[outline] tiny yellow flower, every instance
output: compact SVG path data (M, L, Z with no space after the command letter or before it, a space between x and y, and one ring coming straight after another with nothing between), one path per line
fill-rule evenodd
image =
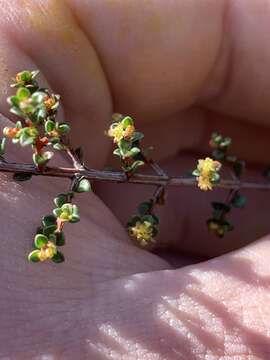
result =
M198 164L197 168L194 172L195 177L196 176L198 183L199 188L204 191L211 190L213 189L213 184L219 179L219 175L218 172L221 168L221 163L208 157L207 158L198 160Z
M216 235L220 237L223 237L226 231L225 227L220 224L216 221L213 220L208 223L208 230Z
M13 128L9 127L5 127L3 130L4 137L5 136L9 138L14 138L16 137L18 133L21 129L14 127Z
M130 235L134 237L138 240L144 244L145 244L153 239L153 226L150 222L146 221L141 222L139 221L137 222L136 222L135 226L129 228Z
M44 100L44 104L47 110L47 111L51 110L51 109L56 103L56 98L52 97L51 97L47 95Z
M50 241L40 249L39 256L40 261L44 261L48 259L50 259L57 253L57 249L55 244L52 242Z
M135 131L135 127L132 125L124 126L121 122L119 123L113 123L108 131L108 136L113 138L114 139L114 143L118 143L123 139L127 140L131 138Z

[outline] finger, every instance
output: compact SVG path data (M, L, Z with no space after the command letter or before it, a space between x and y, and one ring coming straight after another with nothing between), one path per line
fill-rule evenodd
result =
M70 6L74 9L81 26L92 40L99 54L100 59L107 74L114 96L114 106L117 111L130 114L146 120L163 118L191 105L197 98L208 77L209 72L214 65L222 38L224 1L196 1L181 2L172 0L168 1L158 1L128 2L119 0L113 1L79 1L69 1Z
M107 126L111 112L111 99L105 76L99 63L94 49L77 24L68 7L61 1L25 1L21 2L13 1L9 2L1 1L2 15L0 23L2 36L7 39L9 43L15 44L27 54L46 77L53 89L61 94L66 118L72 125L72 136L76 145L82 145L90 162L101 164L106 156L108 148L103 136L104 130ZM89 140L90 132L95 135ZM99 155L93 155L93 148ZM90 147L92 151L88 151Z
M120 112L129 113L145 120L164 118L197 103L220 112L261 123L269 126L270 102L269 104L270 80L267 74L270 61L270 52L268 44L269 22L270 13L268 0L256 1L251 0L227 1L145 1L141 2L113 1L78 1L68 1L76 13L78 20L95 45L113 90L116 110Z
M270 15L269 4L269 0L257 1L247 0L240 0L236 1L227 1L227 6L224 25L224 35L222 44L216 64L211 75L203 97L209 107L225 113L269 126L269 118L270 110L269 101L270 81L267 75L270 58L270 52L268 44L269 22Z
M209 141L212 133L217 132L232 139L232 144L229 149L230 155L236 155L239 159L243 159L247 162L247 166L257 165L263 171L270 163L269 153L266 149L270 148L269 144L270 130L265 126L260 126L242 121L228 116L222 115L214 111L206 110L200 107L194 107L170 117L153 123L143 123L139 121L135 121L136 127L145 134L142 144L145 148L152 146L153 150L150 156L157 161L167 160L173 157L186 152L195 150L209 156L212 150L209 145Z
M269 277L270 273L268 257L269 251L269 238L266 238L240 251L210 261L173 271L161 271L148 274L139 274L113 282L107 289L101 287L99 296L89 305L85 304L84 319L88 319L89 323L94 321L98 331L91 333L91 337L84 349L86 354L91 357L132 358L136 349L136 358L157 359L203 359L207 358L220 359L233 358L246 359L250 358L259 359L267 359L269 355L269 349L270 339L268 330L270 319L269 314L266 310L269 303ZM131 326L128 320L136 311L136 322ZM121 311L118 310L121 303ZM118 313L117 318L114 311Z

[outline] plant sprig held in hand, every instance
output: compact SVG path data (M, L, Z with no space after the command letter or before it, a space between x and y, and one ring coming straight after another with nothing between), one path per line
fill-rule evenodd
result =
M90 180L95 180L125 182L141 184L151 184L157 188L152 197L139 205L137 214L133 216L127 225L127 231L138 246L150 250L155 246L160 221L155 211L157 205L164 205L168 186L198 186L201 191L210 191L217 187L228 188L228 195L225 201L218 201L212 202L213 214L207 221L208 230L219 237L223 237L226 233L233 230L233 226L227 217L232 208L243 208L246 204L246 199L241 192L241 188L248 188L270 190L269 169L265 172L267 180L260 183L253 183L242 181L242 177L245 169L245 162L228 153L232 140L217 133L212 134L210 145L212 152L211 156L199 160L192 176L185 176L171 177L152 159L146 155L147 151L142 148L141 141L144 135L136 129L134 119L120 114L113 114L111 125L105 134L113 140L115 148L113 154L119 158L122 172L99 171L85 167L83 161L81 148L73 150L67 137L70 131L69 123L57 121L57 115L60 103L60 95L52 93L48 89L40 87L37 78L39 71L30 71L26 70L18 73L10 86L17 90L15 94L7 99L11 112L21 118L11 127L4 127L3 136L0 140L0 171L13 172L14 181L23 181L30 180L32 175L70 177L71 184L67 191L57 195L54 200L55 207L52 213L43 217L34 237L32 250L28 256L30 262L43 262L50 259L57 264L64 261L64 254L58 249L65 245L66 240L64 232L65 223L76 223L80 221L79 208L74 202L76 193L91 192L91 185ZM22 147L31 146L33 153L32 159L34 165L9 163L4 157L7 139ZM60 168L48 166L56 150L65 152L73 164L73 168ZM137 174L137 170L143 166L151 166L156 174L152 175ZM229 178L222 178L226 170L229 174Z

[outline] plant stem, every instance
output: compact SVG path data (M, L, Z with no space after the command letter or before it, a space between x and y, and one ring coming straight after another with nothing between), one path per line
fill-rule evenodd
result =
M42 170L38 170L35 165L29 164L23 164L0 161L0 172L21 173L27 173L36 176L43 176L65 178L72 178L76 173L90 180L99 181L107 181L121 183L130 183L150 185L156 186L160 185L165 186L197 186L197 182L195 178L188 176L176 176L176 177L153 175L135 174L127 181L126 175L122 172L103 171L92 169L83 169L82 164L80 169L76 168L58 167L49 167L49 166ZM234 180L228 180L224 179L214 186L215 188L234 189L247 189L270 190L270 182L250 182Z

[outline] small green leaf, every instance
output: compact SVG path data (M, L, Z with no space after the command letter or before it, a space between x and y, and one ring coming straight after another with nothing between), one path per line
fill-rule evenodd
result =
M214 149L212 153L213 158L216 160L223 160L225 156L224 150L218 149Z
M28 82L32 80L32 75L30 71L22 71L18 73L17 76L18 78L24 82Z
M126 117L125 116L121 122L122 124L125 128L130 125L134 125L133 119L131 117L127 116Z
M62 212L61 208L57 208L53 210L53 212L54 216L58 218L62 213Z
M18 89L16 93L16 97L17 97L19 101L22 101L30 97L31 93L27 88L23 87L22 87Z
M51 260L56 263L59 263L64 262L65 259L63 254L59 251L57 251L57 253L53 256Z
M10 110L11 113L21 117L25 115L20 111L21 110L14 108L16 107L12 107Z
M155 223L156 225L156 220L154 219L152 215L145 215L142 217L142 221L146 221L149 222L154 225Z
M56 223L56 218L55 216L50 214L51 215L47 215L42 218L42 225L45 227L53 225L57 224Z
M200 176L200 171L197 169L195 169L192 173L193 176L198 177Z
M72 218L70 222L75 223L75 222L79 222L80 220L79 209L77 205L72 205Z
M28 258L29 261L34 262L38 262L40 261L39 256L40 250L33 250L33 251L29 253Z
M44 227L40 226L36 229L36 234L43 234L43 228Z
M73 211L73 207L76 207L77 209L76 205L72 205L71 203L66 203L62 205L61 210L61 211L66 212L71 214Z
M131 138L132 142L140 141L144 136L144 134L140 132L135 131Z
M238 192L234 195L234 196L232 200L232 206L234 206L236 208L244 208L246 204L247 200L245 196L244 196Z
M112 122L120 122L124 117L123 115L118 113L114 113L113 115L112 113Z
M25 146L32 145L35 139L34 137L30 136L25 132L22 132L20 138L20 142L21 146Z
M1 139L0 140L0 154L2 157L5 153L5 149L6 139L5 137Z
M140 204L138 208L138 211L140 215L146 215L150 210L152 206L152 203L150 202L144 202Z
M61 123L60 125L59 123L58 130L62 133L60 134L65 134L69 132L70 130L70 126L66 123Z
M129 155L131 157L133 157L140 153L142 151L137 147L133 147L129 152L128 156Z
M31 72L32 79L35 79L38 75L40 72L39 70L35 70Z
M47 151L43 153L43 158L46 160L44 161L48 161L53 157L54 153L51 151Z
M154 226L152 229L152 236L153 238L157 236L159 232L157 228Z
M113 152L114 155L121 157L120 149L118 148L116 148Z
M128 227L132 227L136 225L137 222L141 222L141 217L136 215L137 216L133 216L129 222L127 224Z
M45 98L47 95L46 93L41 91L39 91L35 92L32 96L32 99L34 103L39 104L43 103Z
M237 161L237 157L233 155L228 155L227 157L226 155L226 159L228 162L235 163Z
M35 237L34 242L35 246L39 249L40 249L48 243L48 239L45 235L41 234L37 234Z
M225 137L225 139L224 137L220 143L220 147L226 149L231 145L232 141L232 139L228 137Z
M46 151L48 152L45 152L41 155L37 154L33 154L33 162L37 165L44 165L51 159L54 154L54 153L50 151Z
M154 221L154 224L157 225L159 224L159 217L153 214L152 216Z
M76 186L74 190L75 192L80 193L87 192L91 191L91 185L89 181L90 180L88 180L84 178L80 180Z
M144 161L138 160L136 161L134 161L132 165L130 167L131 171L133 172L140 166L144 165Z
M124 156L125 156L126 153L131 150L132 145L131 143L123 139L121 139L121 140L118 144L118 146L120 150L121 155Z
M220 180L220 174L216 173L214 173L211 179L211 182L214 183L218 183Z
M55 131L55 122L51 120L47 120L49 121L46 121L45 125L45 129L46 133L49 133L53 131L54 129Z
M234 227L230 222L225 220L226 221L223 221L222 225L226 233L227 232L231 231L235 228Z
M212 202L212 206L214 210L219 211L223 211L221 212L227 213L231 210L230 206L227 205L227 204L220 202Z
M65 245L65 236L62 230L61 232L57 232L55 233L56 237L56 244L57 246L61 246Z
M53 146L53 148L59 151L61 151L65 149L65 145L64 145L60 143L55 143ZM58 140L59 142L59 139Z
M32 174L28 173L14 173L13 175L13 179L16 181L22 182L23 181L27 181L31 179L32 178Z
M60 137L54 136L50 138L50 143L53 144L57 144L61 141Z
M7 100L8 104L15 107L16 109L19 105L19 100L17 96L11 96L7 98Z
M47 113L46 108L41 108L40 110L39 108L36 114L36 118L37 122L42 123L43 123L43 122L47 116ZM35 119L32 120L35 122Z
M43 228L43 233L47 238L52 234L54 234L57 228L57 226L55 225L50 225Z
M33 163L34 161L35 165L39 165L44 163L44 160L42 156L38 154L33 154Z
M80 216L76 214L75 214L73 215L72 216L72 220L71 218L70 223L76 223L80 221Z
M235 174L239 179L242 175L245 167L245 161L239 160L237 160L234 164L233 169Z
M49 234L48 239L50 241L54 243L56 242L56 236L53 232L52 234Z
M54 204L59 208L63 206L64 204L68 202L69 197L68 194L59 194L54 200Z

